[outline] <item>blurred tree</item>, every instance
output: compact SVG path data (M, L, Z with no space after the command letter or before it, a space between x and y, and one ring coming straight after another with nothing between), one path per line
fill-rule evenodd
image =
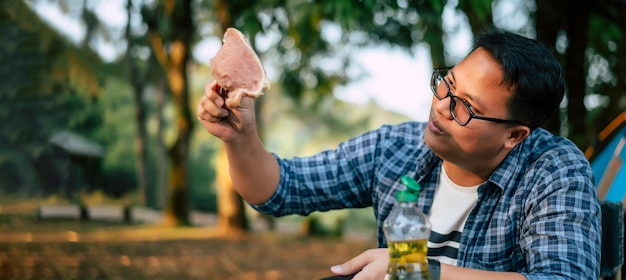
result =
M564 27L564 18L566 14L562 12L562 6L568 1L553 0L555 1L541 1L537 2L537 7L535 15L535 24L537 32L537 39L546 44L552 51L555 56L560 57L560 55L556 47L556 43L559 32ZM561 128L561 117L559 113L555 113L544 125L544 128L556 134L560 134Z
M101 89L100 79L97 73L101 73L103 62L90 50L75 47L45 23L20 0L0 4L0 27L4 30L0 35L0 60L4 62L0 68L0 120L3 124L0 128L0 167L1 185L25 192L35 192L34 187L49 185L45 181L49 176L42 175L41 171L47 168L53 169L50 162L40 161L41 157L49 147L48 142L54 133L64 130L72 130L89 136L101 123L101 112L97 102ZM59 173L54 187L61 187L67 179L67 169L65 175ZM16 174L5 174L10 177L2 176L6 170L16 170Z
M175 121L176 138L172 146L168 150L170 169L168 201L165 210L165 218L164 223L175 225L189 225L188 192L188 168L189 144L193 127L191 110L189 102L188 65L192 40L195 33L195 27L193 23L192 0L162 0L155 2L152 8L147 5L143 5L142 12L143 19L148 27L148 37L155 56L166 74L168 88L171 93L176 110Z
M585 2L572 5L566 1L538 1L537 6L537 16L536 23L538 38L555 50L560 31L566 34L568 42L567 50L562 57L562 62L567 90L567 121L570 125L568 134L571 139L580 146L587 138L586 115L579 113L586 111L583 101L586 92L585 67L585 52L587 48L590 13L592 4ZM553 132L559 134L562 123L556 115L557 121L552 121L548 123L552 127L546 127ZM545 27L547 37L542 35ZM555 55L559 55L558 51Z
M567 103L564 114L557 115L546 124L546 128L557 134L564 134L575 142L581 149L593 142L598 132L611 120L626 108L626 101L623 93L625 88L626 78L624 55L619 50L626 40L624 36L625 23L622 15L626 12L626 2L614 0L604 0L600 2L583 2L572 5L569 1L556 0L554 1L537 1L535 20L537 37L552 49L556 56L560 58L563 66L566 85L566 97ZM561 120L562 115L565 119Z
M467 16L468 22L470 27L473 34L478 34L482 32L484 28L493 24L493 8L492 10L493 1L489 0L459 0L457 8L463 11Z
M626 110L626 52L623 51L626 47L626 2L606 0L607 4L595 4L590 18L588 35L589 39L585 65L586 67L585 78L587 88L585 100L585 106L588 100L596 100L597 105L586 109L591 110L585 126L592 134L587 142L593 142L597 136L598 132L617 116Z
M148 153L146 123L146 110L143 104L145 85L149 71L150 67L146 65L143 70L139 66L139 60L133 57L133 50L138 48L137 38L132 34L131 29L133 18L133 6L131 0L127 0L126 7L127 22L125 30L125 38L127 42L127 50L125 53L125 59L128 69L130 82L132 86L135 106L135 117L137 133L135 141L137 152L137 157L136 161L137 171L139 203L143 205L147 202L146 191L149 179L147 171L147 160Z
M150 80L148 76L153 68L148 65L153 59L137 58L139 48L146 46L145 36L131 34L132 16L138 12L132 12L131 1L127 2L128 7L127 12L128 21L125 32L116 32L115 28L109 26L98 17L94 2L85 0L80 3L74 0L62 0L55 3L64 16L75 19L85 27L85 34L77 44L84 49L90 49L103 42L110 43L118 38L114 34L121 33L125 37L129 51L124 54L126 68L117 67L117 60L106 66L111 75L130 79L134 99L137 136L135 137L136 159L136 180L125 180L129 181L137 181L131 185L119 184L121 180L117 179L114 193L129 192L136 184L139 204L146 204L146 192L149 181L147 167L148 157L146 125L146 109L143 103L145 86ZM132 172L123 171L121 165L115 168L107 165L104 172L112 177L118 177L113 174L122 172L132 176ZM30 0L31 5L43 5L43 0ZM120 143L124 139L118 139ZM115 145L115 142L109 144Z
M225 149L221 148L217 155L216 163L216 178L218 217L218 230L222 232L229 232L244 231L250 228L248 221L245 214L244 202L234 188L228 169L228 161ZM237 10L246 8L243 1L237 4L236 1L216 0L215 7L215 11L220 28L218 36L222 37L227 28L234 26L233 19L230 14L237 14ZM254 49L254 37L247 38L252 41L251 44ZM256 111L257 117L262 112ZM255 104L257 110L262 109Z
M148 138L146 124L147 126L147 110L144 103L146 87L151 81L155 80L156 74L153 66L154 58L152 51L144 52L148 54L148 58L140 57L142 54L142 48L147 48L148 44L145 34L135 35L132 28L133 20L137 13L133 12L134 8L131 0L127 0L126 5L126 9L127 23L125 29L125 39L127 43L127 50L124 55L125 60L129 75L130 84L132 84L135 109L135 116L137 135L135 139L135 143L137 154L136 164L138 183L139 204L146 204L148 201L147 194L151 176L148 175ZM156 114L160 117L162 115Z

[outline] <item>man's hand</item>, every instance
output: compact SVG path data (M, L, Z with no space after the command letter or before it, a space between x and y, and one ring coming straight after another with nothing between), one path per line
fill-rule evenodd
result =
M353 280L380 280L385 278L389 262L389 253L387 248L379 248L377 249L370 249L342 264L331 267L331 271L335 274L340 275L348 275L356 273Z
M196 111L197 117L208 132L226 142L233 142L251 135L256 134L254 103L252 98L244 96L239 106L231 108L224 108L225 100L218 94L219 90L219 86L215 80L205 86L205 93L202 97Z
M277 159L265 149L257 132L253 98L244 96L238 106L224 108L225 100L218 93L220 88L215 80L206 86L204 95L201 99L196 112L198 118L207 131L223 141L228 161L228 168L232 182L235 188L244 199L250 203L257 204L266 202L274 193L279 184L280 176L280 169Z

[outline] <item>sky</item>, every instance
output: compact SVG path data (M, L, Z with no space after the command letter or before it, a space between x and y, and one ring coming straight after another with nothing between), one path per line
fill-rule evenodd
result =
M413 49L413 55L403 50L386 46L373 46L353 51L355 61L367 74L366 78L337 89L334 95L339 99L352 103L361 104L373 101L383 108L401 114L418 121L427 121L432 97L429 86L432 65L428 47L421 43ZM454 9L456 1L450 0L444 11L444 30L452 34L444 40L450 55L459 59L465 55L471 46L472 35L464 15ZM74 42L79 42L85 35L84 27L79 23L59 10L58 6L50 1L40 1L32 8L58 30ZM497 26L513 29L525 22L523 7L524 0L500 0L494 6L494 21ZM126 23L125 0L111 0L107 1L87 1L93 7L99 19L115 29L123 30ZM209 65L209 59L215 55L221 46L220 39L212 38L198 43L193 53L195 59L201 63ZM114 59L123 50L119 47L102 42L92 45L105 61ZM268 68L268 76L272 79L271 72Z

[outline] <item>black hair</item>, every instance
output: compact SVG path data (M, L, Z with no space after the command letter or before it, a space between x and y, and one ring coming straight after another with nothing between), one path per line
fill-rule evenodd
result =
M525 123L533 130L543 124L559 107L564 95L564 83L561 66L549 49L539 41L508 32L501 31L494 28L489 28L478 37L471 51L481 48L487 51L503 67L503 77L502 82L513 94L507 105L510 118Z

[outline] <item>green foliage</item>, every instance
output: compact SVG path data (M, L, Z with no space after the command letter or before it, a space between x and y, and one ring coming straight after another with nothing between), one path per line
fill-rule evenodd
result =
M476 0L460 0L458 4L458 6L463 7L468 7L467 5L469 5L469 9L471 9L474 14L480 19L484 21L491 18L492 8L491 9L492 1ZM435 0L434 0L431 2L440 2Z
M6 152L0 152L0 164L4 166L3 170L15 170L15 173L0 178L0 185L33 193L40 184L37 170L45 167L36 167L37 163L44 152L49 147L48 141L54 133L65 130L72 130L84 133L89 133L100 124L100 109L97 104L95 95L99 87L88 69L82 62L81 51L74 48L46 25L21 2L16 2L11 7L0 5L0 27L3 31L0 37L0 59L3 63L0 72L2 79L0 83L0 120L3 124L0 128L0 149Z
M304 96L313 96L315 100L312 104L313 108L319 105L319 100L332 97L335 87L348 84L349 79L345 71L351 63L350 49L370 44L379 44L383 43L401 47L409 52L422 38L424 31L434 25L440 25L440 17L444 5L439 1L369 1L227 1L227 10L234 26L250 36L254 47L255 36L264 34L278 37L263 55L264 61L276 67L281 76L277 80L283 94L294 99L299 107ZM326 38L325 29L337 27L341 30L338 38ZM324 60L332 61L341 67L329 67ZM271 58L278 59L275 63L271 62Z
M588 112L586 122L589 127L597 132L617 116L626 110L626 95L624 94L626 87L626 54L622 51L626 45L626 27L623 26L624 20L616 22L615 17L606 17L594 15L590 18L589 35L589 43L587 53L587 95L590 100L594 100L597 102L590 102L587 107ZM620 9L612 8L614 9L607 8L609 14L616 13ZM626 4L624 4L621 10L626 11ZM586 141L585 144L591 141Z
M103 187L107 193L111 193L117 196L136 188L135 170L136 158L135 146L134 145L136 128L136 124L133 117L134 111L132 95L132 89L130 85L119 79L112 78L106 80L104 86L100 105L104 108L102 116L104 122L95 135L107 149L103 161L102 166L105 183Z

